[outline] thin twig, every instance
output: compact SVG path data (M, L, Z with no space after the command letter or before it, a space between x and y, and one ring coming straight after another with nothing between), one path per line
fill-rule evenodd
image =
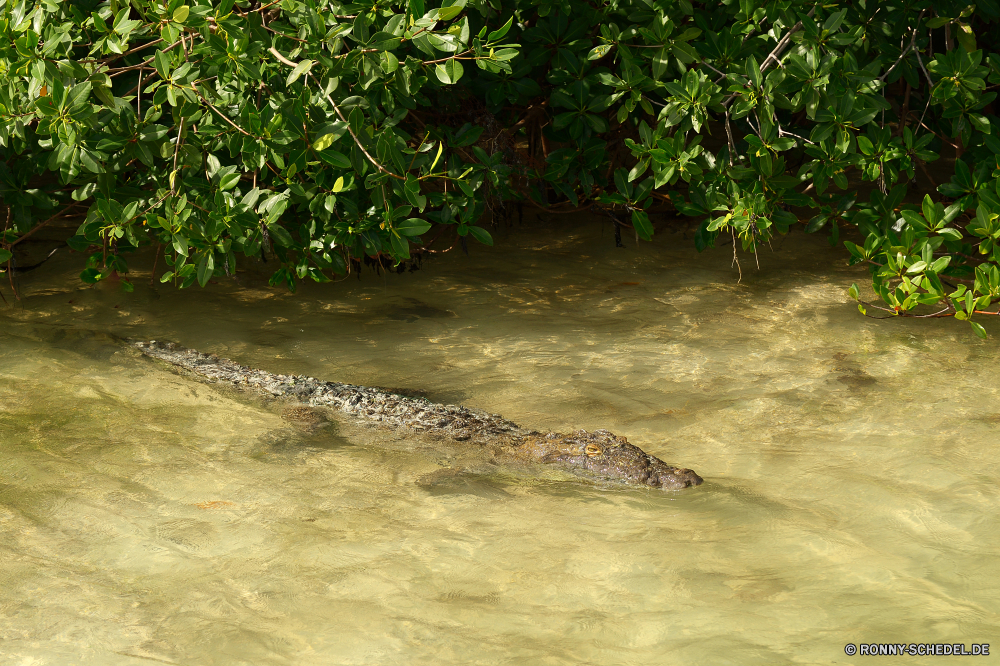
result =
M19 301L21 300L18 292L14 283L13 276L12 263L13 255L7 260L7 269L6 271L8 275L11 289L15 300Z
M913 44L911 42L903 51L897 60L878 80L880 81L884 81L898 65L902 60L913 48ZM916 31L914 31L914 40L915 38Z
M734 166L734 161L735 145L731 129L728 106L725 110L725 125L729 148L729 159L730 167Z
M355 133L349 122L341 111L339 107L328 93L323 94L332 106L337 114L346 125L349 132L359 149L372 164L380 171L396 179L406 181L405 177L395 174L387 169L374 159L362 144L360 140Z
M238 131L247 136L252 136L259 140L259 138L244 130L237 125L218 109L202 95L198 91L193 85L192 88L197 96L223 119Z
M742 273L740 264L737 255L735 231L731 228L731 232L733 243L733 263L737 268L739 272L739 275L737 284L740 284L742 279Z
M926 10L927 9L921 10L921 11L916 20L916 24L913 30L910 44L901 54L897 60L887 72L878 79L883 82L908 53L911 50L915 49L915 42L919 26L919 22Z
M703 65L708 68L719 74L724 78L728 75L709 64L702 59L698 64Z
M119 54L102 59L85 59L77 61L81 64L103 63L107 64L121 59L122 58L160 43L164 41L161 37L144 45L138 46L123 53ZM78 44L77 47L86 46L90 44Z
M305 40L282 33L267 26L264 26L265 29L281 37L302 43L309 43Z
M460 57L472 52L470 48L469 50L451 57L436 60L426 61L421 62L424 65L428 65L441 63L446 62L450 60L477 60L483 58L474 57L470 58Z
M387 169L371 156L355 133L350 123L329 94L324 92L324 96L331 105L340 119L345 123L347 129L357 146L369 161L381 172L398 180L405 180L405 177L398 175ZM285 57L272 46L268 49L279 61L286 65L294 68L298 64Z
M778 129L778 133L779 137L790 136L800 140L811 145L815 145L815 143L805 138L793 133L783 129L779 125Z
M931 78L922 61L919 48L915 52L917 56L918 62L929 84L929 88L933 88L934 84ZM930 95L930 90L928 94Z
M173 170L171 175L172 179L171 186L171 193L176 193L175 184L177 180L177 162L183 134L184 126L186 118L182 117L180 121L175 147L173 159Z

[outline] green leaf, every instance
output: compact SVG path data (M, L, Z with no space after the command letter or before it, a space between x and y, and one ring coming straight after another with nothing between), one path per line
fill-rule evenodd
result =
M111 31L107 24L101 16L96 12L92 12L91 16L95 26L99 31L106 33Z
M481 243L489 246L493 246L493 239L486 229L476 226L470 225L468 228L470 233L475 239Z
M447 85L456 83L463 76L464 69L461 63L456 59L452 58L445 62L437 65L435 69L435 73L438 79L443 83Z
M173 235L172 244L176 252L183 257L188 257L188 243L187 239L179 235Z
M165 80L169 78L169 74L171 61L171 56L166 52L162 50L158 50L155 54L154 60L155 68L160 78Z
M314 141L312 145L313 149L317 151L322 151L329 147L338 137L333 133L329 133L321 136Z
M200 286L204 288L214 273L214 257L212 251L207 251L199 260L197 264L197 280Z
M809 220L805 228L806 233L814 233L824 227L829 222L829 215L819 214ZM850 245L847 246L850 250Z
M394 234L390 238L390 242L395 256L402 259L410 259L409 244L407 239Z
M987 339L987 333L984 327L978 323L969 321L971 326L976 335L983 339Z
M286 79L286 86L290 86L303 75L309 72L314 64L315 61L307 59L299 62L293 69Z
M854 300L859 300L859 291L858 287L856 283L853 283L849 289L849 296Z
M337 193L342 192L344 185L344 177L340 175L337 179L331 189L332 192Z
M957 40L961 46L966 52L971 53L977 50L977 44L975 35L970 25L962 23L957 23L958 30L955 31ZM974 328L979 324L973 324ZM985 331L981 337L985 337Z
M667 71L671 61L671 53L666 47L654 50L651 62L653 78L659 81Z
M283 226L273 223L268 226L268 230L272 238L280 245L287 248L291 248L295 245L295 241L288 231Z
M938 273L943 270L949 265L952 258L951 256L944 256L939 258L932 263L930 268L933 272Z
M371 41L368 45L369 48L373 48L385 52L398 48L402 40L391 33L385 32L379 32L371 36Z
M437 19L441 21L448 21L458 16L464 10L464 2L460 5L455 5L447 7L442 7L436 10Z
M518 49L508 48L503 48L493 52L493 58L498 61L504 61L511 60L519 54Z
M220 191L224 191L234 188L239 182L242 175L238 172L230 173L225 175L220 179L219 186Z
M92 85L90 81L84 81L75 85L68 93L66 103L66 107L71 109L87 102L92 89Z
M399 62L397 56L387 50L382 55L383 60L382 69L385 74L390 74L394 72L398 69Z
M431 224L419 218L409 218L395 225L395 230L402 235L411 236L417 236L423 234L431 228Z
M653 233L653 228L651 224L647 212L637 209L632 211L632 225L642 240L651 240Z
M748 57L745 68L748 77L755 88L760 88L762 81L762 75L758 64L755 58L752 55Z
M187 19L190 13L190 7L186 5L181 5L175 9L172 15L172 20L178 23L183 24Z
M493 42L502 39L507 33L512 26L513 16L510 17L506 23L500 28L494 31L490 32L487 38L487 42Z
M46 116L52 116L56 115L60 112L53 103L50 97L40 97L35 100L36 107L39 113Z
M337 151L328 149L319 152L318 155L323 161L333 166L344 169L350 169L352 165L349 157Z
M443 149L443 142L438 142L438 150L434 160L430 167L429 173L433 173L434 169L438 162L441 156Z
M613 44L602 44L592 48L589 52L587 58L589 60L596 60L602 58L613 48Z

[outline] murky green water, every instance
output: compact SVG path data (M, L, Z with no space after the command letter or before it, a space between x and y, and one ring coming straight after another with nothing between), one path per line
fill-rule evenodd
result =
M79 258L58 257L23 279L24 304L0 311L0 662L23 665L74 664L855 664L876 659L844 655L846 642L992 642L1000 654L1000 572L997 341L982 342L954 322L865 321L845 297L845 286L862 277L816 239L791 239L762 255L759 273L745 257L740 285L725 249L698 257L679 233L622 251L597 223L557 232L527 228L498 232L499 248L447 253L416 273L309 287L293 296L245 278L183 293L140 285L132 296L109 289L82 289L75 279ZM434 400L477 406L542 429L609 428L670 462L691 466L707 479L702 487L676 494L603 488L529 470L499 470L475 451L342 424L311 431L281 418L280 408L206 385L135 355L96 332L172 340L267 369L422 392ZM948 663L948 657L905 658L906 663Z

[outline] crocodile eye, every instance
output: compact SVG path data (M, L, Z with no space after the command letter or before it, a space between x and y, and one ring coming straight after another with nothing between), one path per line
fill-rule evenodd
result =
M601 447L594 443L590 443L585 446L584 452L588 456L593 457L601 455L603 452Z

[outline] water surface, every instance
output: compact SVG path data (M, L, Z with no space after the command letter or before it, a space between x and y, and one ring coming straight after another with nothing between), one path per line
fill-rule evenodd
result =
M563 226L498 229L496 247L443 254L415 272L281 291L249 273L184 293L149 283L140 270L135 294L78 284L79 256L59 256L21 280L24 302L0 311L0 659L15 664L691 664L852 664L867 660L843 654L847 642L994 642L999 653L1000 572L997 349L954 322L872 321L861 317L844 292L865 277L819 239L792 237L743 262L740 283L728 247L698 256L682 232L663 232L655 243L619 249L599 222L559 221ZM542 470L500 468L476 450L340 422L314 427L281 417L283 408L182 376L123 347L114 336L167 339L270 370L393 388L489 410L538 429L608 428L669 462L692 467L707 479L702 487L678 493L603 487ZM908 663L944 663L945 657L905 658Z

